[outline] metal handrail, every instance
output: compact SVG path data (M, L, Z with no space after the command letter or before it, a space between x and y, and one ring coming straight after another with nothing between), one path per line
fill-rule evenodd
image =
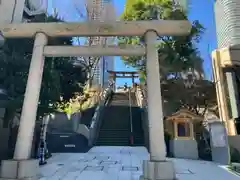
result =
M146 90L144 87L141 87L138 85L135 90L135 94L137 99L138 106L142 107L140 108L145 108L147 107L147 103Z
M135 144L134 143L133 128L132 112L132 104L131 93L131 89L130 87L128 93L129 91L129 105L130 119L130 134L131 132L130 139L131 145Z

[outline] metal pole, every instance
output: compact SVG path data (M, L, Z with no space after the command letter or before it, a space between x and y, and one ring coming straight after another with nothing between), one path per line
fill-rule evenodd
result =
M103 69L102 80L102 88L104 88L105 83L104 78L105 80L105 56L102 57L103 64L103 68L102 71ZM107 42L107 38L104 38L103 46L106 47Z
M130 138L130 142L132 146L134 143L133 129L132 114L132 104L131 100L132 102L131 97L131 88L129 88L129 104L130 118L130 135L131 133Z
M103 59L103 68L102 71L103 69L102 80L102 87L104 90L105 80L104 82L105 76L105 57L103 55L102 59L103 57L102 61Z

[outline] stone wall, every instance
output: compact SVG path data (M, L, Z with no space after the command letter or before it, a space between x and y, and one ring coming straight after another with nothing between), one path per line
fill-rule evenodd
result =
M80 112L73 114L70 118L64 113L57 113L53 114L49 120L49 122L47 128L47 133L46 137L47 141L48 149L51 153L64 153L62 152L69 153L74 153L72 152L79 153L84 153L88 151L89 150L88 141L87 137L76 132L79 130L79 124L82 123L82 117ZM87 115L82 115L86 118L90 121L91 121L92 117L88 112ZM93 110L90 114L94 114Z
M19 120L20 115L19 114L15 116L11 124L12 124L11 128L3 128L3 120L4 112L0 107L0 157L0 161L4 159L8 159L13 157L17 136L19 124ZM81 112L73 114L70 118L64 113L61 113L57 112L59 113L54 113L54 114L50 119L48 128L48 132L51 133L57 132L66 133L68 132L73 133L76 129L79 123L81 123L80 118L81 120ZM41 129L39 120L37 122L35 128L35 133L32 146L32 157L36 157L40 136ZM81 142L81 138L85 145L85 141L87 141L85 137L81 135L77 135ZM90 114L94 113L95 108L92 108ZM88 118L90 122L92 116L90 115L86 117Z
M82 123L81 122L81 113L79 112L72 114L74 115L69 116L65 113L61 112L58 112L51 115L49 120L47 130L48 132L52 132L57 131L57 132L62 131L67 132L71 132L77 129L78 124Z

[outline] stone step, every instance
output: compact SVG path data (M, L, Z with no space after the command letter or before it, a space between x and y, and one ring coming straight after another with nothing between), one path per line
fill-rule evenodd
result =
M130 138L130 136L125 136L127 137L100 137L99 140L108 140L106 141L113 140L129 140Z
M130 137L130 133L127 133L123 135L121 134L107 133L99 133L99 138L104 137Z
M130 117L129 94L127 93L115 93L112 99L110 104L104 111L102 123L99 134L97 142L98 145L122 145L122 146L126 145L130 145ZM137 107L132 107L132 114L131 114L133 118L133 127L135 131L134 137L134 141L136 141L136 144L144 144L144 141L142 127L141 122L142 124L141 117L141 110ZM134 93L131 93L132 105L136 106L136 98Z

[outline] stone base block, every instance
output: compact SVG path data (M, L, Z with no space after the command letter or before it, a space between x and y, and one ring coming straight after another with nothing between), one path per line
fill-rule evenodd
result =
M197 140L180 139L176 139L178 140L171 140L170 143L170 151L172 155L176 158L193 159L199 159L198 152L198 145L196 141Z
M176 180L176 175L174 166L173 162L169 161L144 161L143 164L143 176L140 177L141 180Z
M4 160L2 161L2 165L0 171L0 180L36 180L38 179L37 176L39 164L39 161L36 159L31 159L27 160Z

